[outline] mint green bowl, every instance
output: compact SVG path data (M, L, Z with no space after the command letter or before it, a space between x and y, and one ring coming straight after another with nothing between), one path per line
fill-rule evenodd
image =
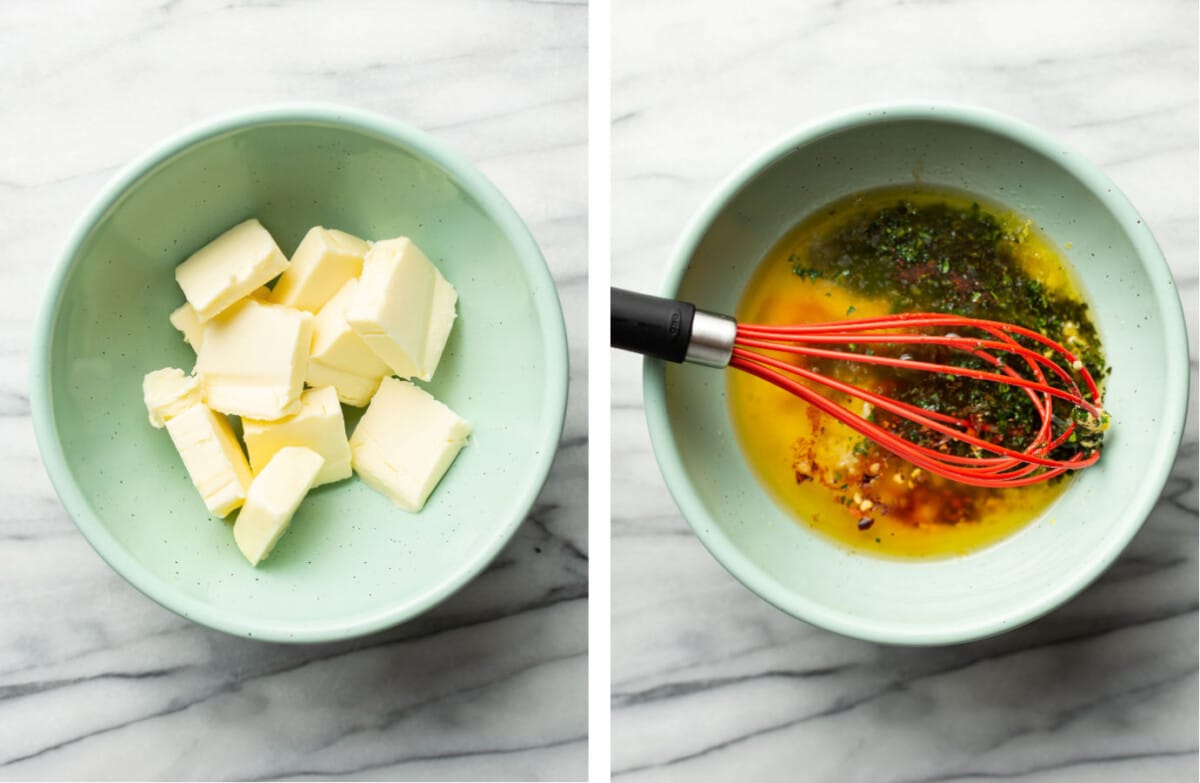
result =
M360 635L399 623L440 602L483 570L519 527L547 477L563 424L568 374L565 332L554 284L534 239L510 205L474 167L429 136L391 120L338 107L296 106L252 111L208 122L167 142L123 170L80 218L57 262L38 321L32 355L32 410L43 461L64 506L97 552L128 581L157 602L189 619L234 634L287 642L325 641ZM192 368L195 357L166 319L184 299L172 276L176 265L221 231L251 216L259 218L289 255L312 224L335 227L370 239L410 235L459 290L459 316L430 391L475 425L471 440L418 516L403 512L355 478L317 489L303 503L286 535L263 566L251 569L235 547L229 523L208 516L165 431L150 428L141 397L142 376L162 366Z
M1105 401L1115 420L1100 464L1081 473L1049 511L1020 532L987 549L955 559L904 561L857 555L817 535L777 506L749 469L730 426L723 374L700 367L645 362L644 395L650 434L666 482L682 512L709 551L742 583L778 608L808 622L850 636L887 643L925 645L955 643L1003 632L1042 616L1080 591L1114 561L1145 520L1164 486L1182 434L1188 389L1188 358L1182 310L1171 274L1148 228L1111 181L1081 157L1033 127L993 113L963 107L915 105L863 109L827 119L780 140L725 181L687 228L673 255L661 292L719 312L732 312L754 268L770 247L803 216L839 197L865 189L920 180L970 191L1031 216L1066 253L1090 298L1113 370Z

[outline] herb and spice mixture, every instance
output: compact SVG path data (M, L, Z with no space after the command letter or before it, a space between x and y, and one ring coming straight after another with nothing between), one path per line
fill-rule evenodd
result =
M741 322L772 324L803 323L916 311L945 312L1018 324L1039 332L1072 350L1098 381L1106 372L1102 345L1085 303L1061 255L1026 219L961 192L921 185L865 192L829 205L803 221L769 252L749 284L736 314ZM893 556L943 556L967 552L998 541L1036 517L1059 495L1067 482L1060 479L1014 490L969 487L922 472L788 393L742 373L728 373L728 394L736 432L750 463L778 499L814 528L858 550ZM986 441L1023 449L1041 420L1024 392L1017 388L951 376L789 356L819 372L923 408L969 419ZM969 447L859 401L831 396L845 406L908 439L948 453L968 454ZM857 350L983 368L982 361L941 346L896 348L859 346ZM1103 422L1082 422L1078 434L1054 452L1057 458L1099 448ZM1055 415L1072 416L1072 408L1064 402Z

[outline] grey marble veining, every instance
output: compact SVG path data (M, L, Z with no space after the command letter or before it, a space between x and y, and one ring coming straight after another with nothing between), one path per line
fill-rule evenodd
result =
M586 489L586 6L580 3L455 0L448 2L200 2L46 3L18 0L0 5L0 71L4 78L0 143L0 778L239 778L580 779L586 774L587 580ZM159 607L122 581L89 547L60 507L39 462L30 422L27 380L32 321L59 245L87 202L118 167L170 134L212 115L268 102L310 100L338 102L389 115L432 132L477 163L531 225L558 284L569 333L572 387L566 426L552 475L529 520L487 573L438 608L399 628L348 643L296 647L255 643L198 627Z
M871 101L938 99L988 106L1040 125L1102 165L1152 226L1175 275L1188 316L1194 382L1187 430L1167 491L1122 559L1084 594L1039 622L997 638L944 649L892 648L846 639L795 621L755 598L711 558L681 518L656 469L642 414L639 359L618 353L612 355L613 607L613 768L615 779L633 781L981 781L1194 781L1197 776L1197 440L1195 383L1197 312L1197 10L1191 2L1033 2L850 0L673 3L666 0L617 0L613 16L613 282L628 288L655 290L676 237L715 185L746 158L785 132L822 114Z

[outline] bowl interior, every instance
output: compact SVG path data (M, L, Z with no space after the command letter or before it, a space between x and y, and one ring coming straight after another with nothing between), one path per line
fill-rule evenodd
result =
M402 141L361 123L312 118L241 123L210 133L152 165L114 200L75 246L48 325L46 367L49 416L60 453L46 460L67 507L102 555L148 595L187 616L232 632L279 639L323 639L365 632L406 618L439 600L483 567L518 526L544 479L562 425L566 370L561 315L551 279L535 246L509 206L479 176L431 149L428 139ZM247 566L234 545L229 523L208 516L166 433L150 428L140 395L143 373L168 365L190 370L195 356L166 319L184 299L172 276L176 265L219 232L252 215L259 218L289 255L310 225L321 224L373 239L412 236L459 291L459 314L436 378L425 387L475 425L473 436L420 515L407 514L355 479L317 489L306 499L273 555L257 569ZM345 407L350 426L360 412Z
M973 192L1031 216L1070 259L1092 303L1113 372L1105 399L1115 421L1100 466L1085 471L1044 515L1012 537L968 556L945 560L898 561L853 554L811 531L776 506L747 466L731 428L721 374L699 367L647 363L647 408L656 447L673 493L705 544L744 583L781 608L807 620L854 636L900 643L950 642L998 632L1044 613L1089 582L1112 560L1139 526L1162 485L1181 431L1186 392L1186 359L1178 301L1167 270L1149 232L1107 180L1085 183L1069 152L1032 147L982 122L961 122L929 112L891 117L886 112L776 151L776 157L698 221L681 246L667 289L705 309L731 313L760 258L800 217L837 198L863 189L918 180Z

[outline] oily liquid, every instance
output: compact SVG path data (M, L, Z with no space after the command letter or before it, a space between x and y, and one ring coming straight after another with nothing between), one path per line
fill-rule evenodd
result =
M729 408L737 438L751 467L778 502L809 527L859 552L888 557L927 558L961 555L996 543L1040 515L1064 490L1070 479L1011 489L978 489L925 474L886 452L867 461L854 451L862 436L785 391L739 370L726 373ZM870 191L829 205L796 226L764 258L745 291L735 316L743 323L780 324L826 321L891 314L888 300L866 298L825 279L804 278L793 273L793 263L852 214L895 205L900 198L918 206L937 202L965 208L980 199L954 191L914 186ZM1029 227L1016 251L1016 259L1025 272L1049 288L1081 299L1066 265L1050 243ZM998 207L983 207L1008 226L1021 226L1029 222ZM865 414L861 400L837 399L844 406ZM869 528L859 529L863 519L870 519ZM817 479L802 477L797 466Z

